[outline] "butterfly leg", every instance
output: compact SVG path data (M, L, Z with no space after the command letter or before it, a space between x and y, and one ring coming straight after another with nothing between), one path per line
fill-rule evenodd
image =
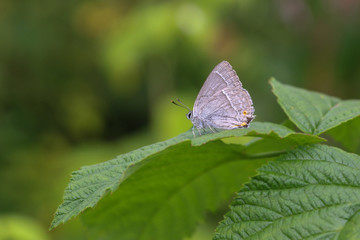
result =
M194 129L195 127L192 128L192 133L195 138L196 136Z
M198 127L197 130L200 136L201 136L201 132Z
M216 131L207 123L207 124L209 128L213 133L218 132Z

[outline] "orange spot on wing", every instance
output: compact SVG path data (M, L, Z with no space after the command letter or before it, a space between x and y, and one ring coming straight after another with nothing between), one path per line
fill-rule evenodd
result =
M231 126L235 128L236 127L243 127L247 125L247 123L246 122L241 122L243 123L235 125Z

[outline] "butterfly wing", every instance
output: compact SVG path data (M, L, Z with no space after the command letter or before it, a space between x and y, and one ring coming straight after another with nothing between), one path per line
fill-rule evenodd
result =
M193 112L193 116L203 122L205 126L209 126L224 129L228 129L246 127L254 117L254 110L251 98L248 92L244 89L236 73L228 62L224 61L215 67L208 77L200 91L195 102Z

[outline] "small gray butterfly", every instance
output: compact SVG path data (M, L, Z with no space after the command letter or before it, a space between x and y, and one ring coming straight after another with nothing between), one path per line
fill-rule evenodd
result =
M193 134L196 127L200 135L200 129L210 128L213 132L216 129L226 129L247 128L252 120L255 119L253 103L248 91L243 88L238 76L227 61L223 61L215 67L210 74L201 89L197 97L192 111L179 100L178 101L190 111L187 115L187 118L190 119L193 124ZM180 105L173 102L175 104L180 106Z

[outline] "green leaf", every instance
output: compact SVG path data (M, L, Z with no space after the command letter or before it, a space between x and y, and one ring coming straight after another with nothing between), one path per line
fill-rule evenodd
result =
M190 142L186 142L170 147L158 154L151 156L141 163L142 167L135 172L111 195L99 202L95 209L85 212L82 218L94 236L98 236L102 239L135 239L139 240L166 239L179 240L193 232L198 222L203 219L205 211L218 209L251 176L255 173L255 169L266 162L266 158L256 158L242 154L243 147L239 145L222 143L221 141L213 141L198 147L191 147Z
M64 193L64 202L60 205L55 214L54 219L49 229L51 229L77 215L89 207L94 207L97 203L109 190L114 191L118 186L122 182L137 169L134 165L149 156L157 152L161 151L170 146L189 140L192 137L191 130L176 137L163 142L161 142L146 146L125 154L120 155L115 159L102 163L90 166L83 167L79 170L72 173L72 177L70 182Z
M318 135L359 116L360 114L360 100L345 100L343 101L337 98L328 96L327 95L298 88L282 84L273 78L269 81L271 85L280 105L289 118L298 128L304 132Z
M217 228L214 239L298 239L358 239L360 232L359 228L360 194L360 156L345 152L337 148L323 145L310 145L301 147L283 155L273 162L260 168L259 175L253 178L238 194L231 206L231 210Z
M360 153L360 117L358 117L341 125L327 132L327 134L331 136L336 141L340 143L349 151L355 152L356 153Z
M324 139L318 137L305 134L298 134L283 126L269 123L254 123L251 129L242 129L234 131L224 131L219 133L206 135L194 138L190 131L168 140L140 148L136 150L119 156L115 159L102 163L91 166L84 167L77 171L73 172L71 181L65 191L63 204L58 208L51 226L53 228L79 214L86 209L94 206L105 196L108 191L115 192L121 183L121 188L127 187L122 183L129 177L144 167L147 168L147 161L154 161L163 156L172 159L170 153L163 151L169 147L174 146L174 151L179 147L185 152L184 159L191 158L191 152L192 148L188 142L184 150L181 144L192 140L193 145L205 144L226 137L239 137L247 135L273 139L278 142L282 150L292 148L300 143L307 144L324 141ZM269 144L262 144L266 153L271 152L271 148ZM209 156L209 163L214 159L218 159L218 155ZM171 171L170 167L163 166L162 171ZM187 167L190 169L194 167L190 162ZM146 179L144 183L151 183L151 179ZM261 152L261 148L257 148L257 153ZM176 175L177 180L180 181L180 176ZM222 160L226 159L219 153ZM237 153L233 158L239 158ZM255 153L255 151L249 151L249 153ZM208 163L204 160L204 164ZM168 179L163 180L168 182Z

